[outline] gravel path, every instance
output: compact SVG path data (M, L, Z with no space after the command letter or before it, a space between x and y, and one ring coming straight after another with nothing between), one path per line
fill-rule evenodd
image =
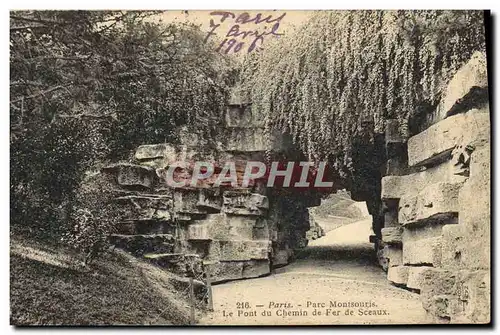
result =
M428 323L417 294L393 286L387 281L385 273L375 263L372 244L367 242L372 220L364 220L343 226L329 232L323 237L314 241L299 255L299 259L287 266L276 270L273 274L265 277L236 281L213 286L214 306L215 311L210 313L200 320L199 324L225 325L309 325L364 324L393 324Z

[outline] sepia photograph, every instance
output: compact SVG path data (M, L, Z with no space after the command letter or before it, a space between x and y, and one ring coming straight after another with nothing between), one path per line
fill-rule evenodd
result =
M492 326L491 148L492 16L490 10L380 9L361 10L221 9L155 10L9 10L9 163L10 167L9 270L9 319L11 327L80 326L284 326L463 325Z

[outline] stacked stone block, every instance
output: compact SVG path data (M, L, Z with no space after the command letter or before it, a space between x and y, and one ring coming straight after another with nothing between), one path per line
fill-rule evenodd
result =
M103 169L112 176L121 195L116 200L128 217L118 226L118 233L110 237L112 243L138 256L183 275L196 277L208 272L214 282L261 276L270 273L271 267L287 264L293 256L294 250L307 245L306 232L310 229L307 205L319 204L319 198L308 204L304 196L296 197L274 193L259 180L244 188L240 186L247 161L265 161L266 150L271 149L272 154L286 156L286 140L276 135L267 140L263 133L263 121L253 114L250 106L236 104L228 107L225 119L226 127L221 130L220 141L206 143L184 129L179 130L180 144L158 144L142 145L136 149L133 162L117 163ZM239 187L225 183L215 188L215 180L225 162L235 162ZM212 177L192 184L191 175L195 161L213 162L217 169ZM174 179L189 181L183 187L173 187L166 184L167 169L175 162L183 162L182 166L175 170Z
M389 261L388 279L395 284L420 292L423 306L434 321L458 323L487 323L490 319L490 129L490 118L488 101L463 102L469 92L487 88L485 54L476 53L451 81L439 106L434 124L407 140L407 156L399 159L407 162L408 166L402 168L406 173L393 173L382 178L382 199L387 204L386 224L382 231L385 257L398 260L393 264ZM394 205L397 201L397 223L394 217ZM461 105L470 107L456 112Z

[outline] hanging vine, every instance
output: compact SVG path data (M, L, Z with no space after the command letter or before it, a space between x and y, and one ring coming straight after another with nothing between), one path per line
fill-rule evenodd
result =
M266 128L269 133L275 128L290 134L299 148L313 161L328 160L341 176L350 170L352 143L363 131L359 126L362 120L369 119L374 120L374 133L383 133L386 119L399 119L404 134L410 113L423 101L435 106L439 100L441 92L453 73L468 60L473 52L485 49L483 12L478 11L341 11L317 12L312 15L309 21L293 33L267 45L264 51L250 55L245 61L241 76L243 89L250 95L255 111L266 117Z

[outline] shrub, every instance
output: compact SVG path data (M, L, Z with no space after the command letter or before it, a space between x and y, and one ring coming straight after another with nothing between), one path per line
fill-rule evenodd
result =
M109 235L115 232L117 223L121 220L120 212L115 200L117 194L113 189L113 185L109 180L108 176L99 172L95 172L87 176L77 191L69 218L66 224L66 231L63 236L62 241L70 247L82 252L85 256L83 263L86 265L106 250L109 246L108 239Z
M92 236L101 229L106 230L104 221L106 209L99 210L100 200L106 198L96 187L86 181L86 171L101 161L120 158L130 154L130 150L141 144L175 141L173 129L180 125L188 125L191 131L206 137L210 136L222 120L221 115L233 74L231 62L214 51L211 45L203 43L203 36L198 27L191 25L161 24L152 18L157 12L143 11L15 11L10 13L10 71L11 169L11 231L27 233L53 241L59 241L62 233L67 233L66 222L71 216L75 223L74 245L80 245L78 236ZM81 247L86 250L101 243L89 237Z

